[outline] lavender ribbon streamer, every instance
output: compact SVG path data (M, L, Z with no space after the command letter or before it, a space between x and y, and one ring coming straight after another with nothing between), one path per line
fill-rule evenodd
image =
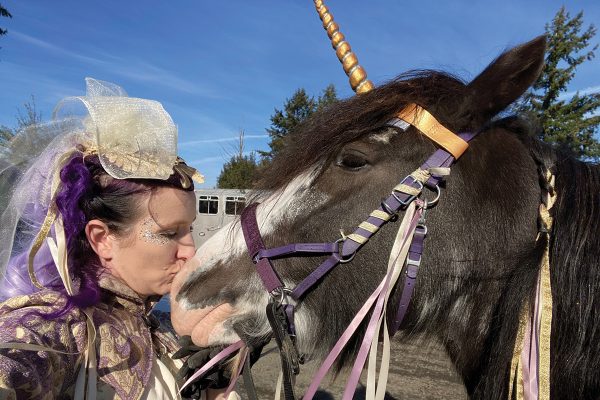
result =
M377 297L377 301L364 337L357 357L344 392L343 400L352 400L356 388L370 348L378 321L384 307L386 294L388 289L393 272L391 269L384 279L384 286ZM410 238L411 238L421 216L421 212L416 212L406 233L402 240L403 244Z
M522 369L523 389L523 395L525 400L538 400L539 396L539 374L538 370L539 364L539 355L538 350L540 345L539 341L540 335L540 312L541 294L540 275L538 277L535 300L533 307L533 314L529 319L526 327L525 336L525 341L521 356Z
M229 384L224 396L225 399L229 399L229 395L233 390L237 382L244 367L246 360L248 356L248 351L247 347L243 347L240 351L241 355L238 366L236 369L235 373L232 377Z
M369 346L372 340L377 321L383 307L383 301L392 273L386 275L378 286L366 301L339 339L315 375L302 400L309 400L313 398L320 384L335 361L350 339L356 331L377 299L379 300L373 313L357 359L345 390L343 400L351 399L358 382L368 351ZM404 243L414 230L422 213L419 212L414 215L406 235L402 238ZM348 388L354 385L352 390Z
M220 352L200 369L193 374L182 386L179 391L180 393L190 384L197 379L201 377L205 374L214 366L219 362L235 352L239 350L245 346L244 342L241 340L232 344Z

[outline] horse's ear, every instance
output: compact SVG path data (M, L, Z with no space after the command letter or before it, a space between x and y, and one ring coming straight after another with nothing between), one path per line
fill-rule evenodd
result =
M522 95L529 86L533 84L541 72L544 62L544 55L546 47L546 37L542 35L528 42L507 51L501 55L467 86L468 101L471 115L482 123L493 117Z

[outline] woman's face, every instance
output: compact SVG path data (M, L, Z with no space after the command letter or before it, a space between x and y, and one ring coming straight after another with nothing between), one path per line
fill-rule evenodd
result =
M112 250L112 257L106 264L111 273L122 280L132 289L143 298L154 295L163 295L169 293L173 279L187 259L191 258L195 252L195 247L191 231L191 226L196 217L194 193L173 188L160 187L142 201L140 208L141 217L137 219L134 225L124 235L116 236L111 234Z

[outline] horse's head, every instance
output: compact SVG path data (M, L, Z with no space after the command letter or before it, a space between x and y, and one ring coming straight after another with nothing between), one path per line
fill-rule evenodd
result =
M539 38L504 53L469 84L443 73L428 71L410 73L371 91L340 102L309 119L299 130L290 135L285 150L262 179L264 191L258 194L257 222L267 247L302 242L332 242L340 237L340 231L352 232L404 176L416 169L435 149L435 145L412 127L404 131L387 126L388 121L409 103L419 104L432 114L446 127L454 132L483 131L453 169L439 203L428 215L429 234L415 294L405 324L415 329L426 320L430 324L455 312L452 304L466 300L461 297L459 280L501 277L505 272L498 258L498 271L489 271L486 261L503 255L499 242L510 248L512 254L529 251L535 237L539 190L534 163L519 138L502 127L489 123L492 118L520 96L538 76L543 62L545 39ZM174 281L172 296L172 315L175 328L180 334L191 334L194 341L201 345L228 343L242 337L246 339L260 337L270 332L264 313L269 297L247 252L240 224L236 223L224 228L201 247ZM296 326L301 351L318 356L328 350L384 275L397 226L389 223L347 263L338 266L304 297L297 307ZM322 258L299 257L274 260L275 269L286 285L292 288L313 270Z

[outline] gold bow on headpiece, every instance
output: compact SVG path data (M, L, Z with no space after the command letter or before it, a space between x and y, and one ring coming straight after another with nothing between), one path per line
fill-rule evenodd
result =
M204 183L204 176L199 173L195 168L188 166L182 158L178 157L177 159L177 163L173 166L173 170L179 175L182 187L186 189L192 186L192 180L198 183Z
M181 162L177 155L177 129L170 116L158 101L128 97L125 91L117 85L86 77L87 95L63 99L55 109L54 116L73 118L77 114L81 118L82 128L88 135L87 142L83 144L87 152L97 152L101 164L108 174L118 179L126 179L130 178L167 180L177 170L173 168Z

